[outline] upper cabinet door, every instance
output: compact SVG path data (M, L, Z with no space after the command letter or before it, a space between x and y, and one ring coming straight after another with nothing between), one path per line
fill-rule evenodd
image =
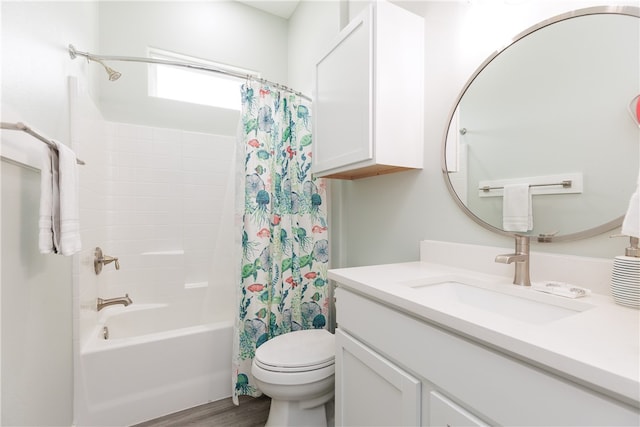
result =
M314 137L315 141L313 156L315 173L373 159L372 125L373 121L373 71L372 67L373 55L373 37L372 33L373 8L368 8L340 32L339 38L329 51L316 64L314 107L313 113L315 120Z
M313 110L314 132L313 172L315 176L350 179L359 178L421 167L423 162L424 38L424 21L421 17L388 2L380 0L371 4L341 31L338 37L316 63Z

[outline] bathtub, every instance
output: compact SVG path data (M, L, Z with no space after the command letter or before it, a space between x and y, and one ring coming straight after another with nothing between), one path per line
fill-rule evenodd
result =
M76 394L76 426L127 426L212 401L223 399L231 395L231 363L233 322L228 312L220 316L219 320L204 324L198 324L198 316L191 311L167 304L133 304L127 307L117 306L104 308L100 313L99 321L91 338L81 350L79 356L81 381L77 383L83 390ZM109 330L105 340L105 328Z

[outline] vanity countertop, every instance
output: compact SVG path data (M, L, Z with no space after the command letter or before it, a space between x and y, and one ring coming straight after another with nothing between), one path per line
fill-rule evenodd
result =
M520 293L525 297L542 294L530 288L513 285L507 277L490 275L440 264L425 262L403 263L329 270L329 278L338 282L338 286L366 296L400 311L494 348L587 386L615 397L635 406L640 406L640 311L615 304L610 296L595 294L576 299L544 294L546 298L559 298L562 303L582 305L590 308L565 317L541 323L522 321L465 305L445 303L437 298L430 299L420 295L409 284L449 275L463 277L473 277L516 295Z

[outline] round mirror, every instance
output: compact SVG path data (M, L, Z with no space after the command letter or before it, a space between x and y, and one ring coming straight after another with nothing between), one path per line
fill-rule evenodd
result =
M640 140L639 129L631 108L640 91L640 8L626 6L584 9L559 16L541 23L518 35L510 45L494 54L481 65L464 87L452 111L443 147L442 163L446 184L455 200L473 220L493 231L508 235L517 234L535 236L542 242L570 240L594 236L620 226L637 183L640 159Z

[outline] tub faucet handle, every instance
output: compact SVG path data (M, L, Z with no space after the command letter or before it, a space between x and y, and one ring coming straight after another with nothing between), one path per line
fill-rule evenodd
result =
M106 255L104 256L103 257L102 262L105 266L106 265L112 262L115 262L115 266L116 270L120 270L120 266L119 261L117 257L114 257Z
M102 270L103 265L106 265L113 262L117 271L120 269L120 266L118 258L112 256L104 255L102 250L100 247L96 247L94 257L94 269L96 274L100 274Z

